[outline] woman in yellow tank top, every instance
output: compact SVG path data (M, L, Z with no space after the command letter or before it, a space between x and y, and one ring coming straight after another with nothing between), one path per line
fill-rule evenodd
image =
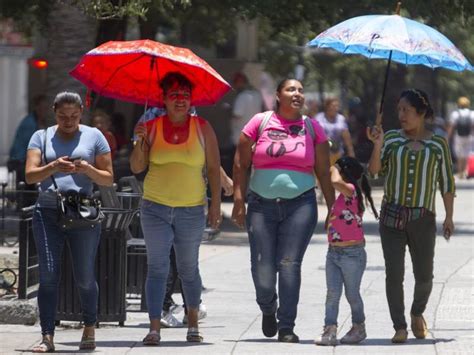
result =
M220 160L216 136L211 126L202 118L188 115L192 94L192 83L180 73L169 73L158 83L163 91L166 115L155 118L136 128L135 133L137 139L130 158L131 171L138 174L148 168L144 185L144 194L141 209L141 222L147 250L148 273L146 283L147 304L150 321L150 331L143 340L144 345L160 345L160 321L169 270L169 258L171 246L175 249L177 265L188 309L188 330L186 340L192 342L202 342L203 338L198 328L198 313L202 287L198 264L199 247L205 226L206 183L203 174L207 175L211 196L208 213L208 220L211 228L218 228L221 221L220 206Z

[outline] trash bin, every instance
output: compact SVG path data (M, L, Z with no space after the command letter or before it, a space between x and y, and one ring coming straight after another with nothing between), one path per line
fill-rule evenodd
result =
M96 276L99 287L98 314L98 322L118 322L122 327L126 319L126 250L127 246L126 233L136 210L129 210L108 208L103 210L105 218L102 222L102 233L96 259ZM56 318L57 323L62 320L73 321L81 321L82 317L78 292L74 282L69 246L67 246L63 253L59 291L58 307Z

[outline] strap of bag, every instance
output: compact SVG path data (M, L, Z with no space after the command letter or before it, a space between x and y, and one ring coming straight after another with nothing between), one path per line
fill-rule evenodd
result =
M45 128L44 131L44 135L43 150L42 155L43 153L43 159L46 165L48 162L46 157L46 153L47 135L47 128ZM56 190L59 191L58 186L54 177L54 175L53 173L50 177Z
M303 119L306 129L309 133L313 141L315 140L316 136L313 125L312 124L311 120L308 116L304 115L303 118Z
M271 111L266 111L264 117L261 122L258 129L258 133L256 142L263 132L264 129L267 125L273 113L273 111L269 110Z

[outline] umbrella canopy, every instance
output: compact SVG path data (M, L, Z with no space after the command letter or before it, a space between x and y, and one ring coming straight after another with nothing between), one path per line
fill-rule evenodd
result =
M342 22L324 31L306 45L311 47L332 48L344 54L361 54L369 58L388 59L378 116L375 122L378 126L381 122L385 95L388 79L391 60L407 65L420 64L433 68L441 67L457 71L474 70L474 68L464 56L449 39L435 29L423 24L403 17L399 15L400 3L397 3L396 15L370 15L355 17Z
M78 65L69 73L75 78L82 82L90 89L101 95L121 100L146 105L163 106L163 93L158 83L168 72L179 72L187 77L193 84L191 104L197 106L214 104L230 89L230 85L206 62L188 49L172 46L149 40L139 40L135 41L109 41L90 51L83 56Z
M415 64L421 64L433 68L441 67L457 71L474 70L472 65L447 37L431 27L398 15L365 15L346 20L324 31L306 45L324 48L331 48L345 54L361 54L369 58L381 58L388 59L391 53L391 59L399 63L408 65Z

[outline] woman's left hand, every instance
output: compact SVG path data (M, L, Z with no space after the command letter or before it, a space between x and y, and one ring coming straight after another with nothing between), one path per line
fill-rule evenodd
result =
M86 174L90 168L91 166L87 161L80 159L82 160L78 160L74 161L75 171L75 173L84 174Z
M208 222L211 228L216 229L218 229L222 221L222 217L221 213L220 206L219 204L214 205L211 203L208 210Z
M445 239L449 240L449 239L452 235L454 231L454 224L452 218L449 218L447 217L444 222L443 225L443 234L445 238Z
M328 228L329 221L330 217L330 211L328 211L328 213L326 217L324 227L326 231Z

